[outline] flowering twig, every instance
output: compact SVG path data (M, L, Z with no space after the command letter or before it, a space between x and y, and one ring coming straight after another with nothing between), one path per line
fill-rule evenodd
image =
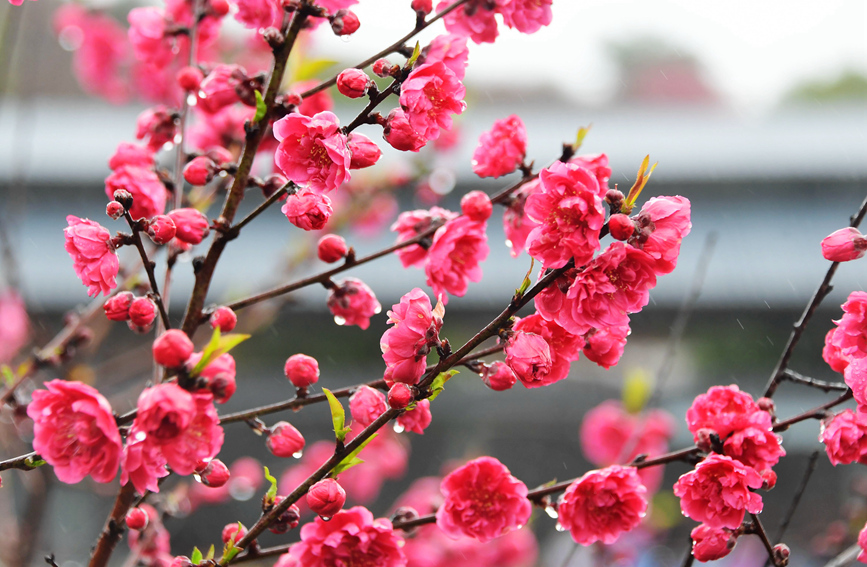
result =
M132 231L132 241L139 253L151 287L152 293L152 297L158 308L162 323L165 329L171 329L171 324L159 290L154 271L155 267L155 263L149 259L141 238L142 226L140 223L133 220L128 210L124 210L124 216Z

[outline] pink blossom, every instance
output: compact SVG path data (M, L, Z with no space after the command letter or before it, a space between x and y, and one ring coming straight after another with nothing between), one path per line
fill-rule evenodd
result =
M432 417L430 409L430 402L427 398L418 402L415 408L407 411L397 418L397 424L406 431L413 432L419 434L423 434L425 429L429 426L432 421Z
M864 411L865 406L867 406L867 357L858 357L856 358L851 358L850 362L844 371L844 382L853 390L853 396L858 404L859 411Z
M73 266L76 274L88 288L88 296L96 296L101 292L106 295L117 286L116 279L119 269L119 262L111 241L111 236L109 231L97 223L86 219L82 219L69 214L66 219L69 226L64 229L65 237L65 248L73 260Z
M577 267L590 261L599 247L599 234L605 219L605 215L598 182L588 171L576 165L557 162L541 172L539 178L542 191L528 196L525 206L527 216L541 224L528 235L527 243L530 255L542 261L545 268L558 268L564 266L573 257Z
M503 18L503 22L507 27L517 29L520 33L530 34L534 33L542 27L550 24L552 19L551 5L553 0L496 0L496 10Z
M415 288L403 296L398 304L393 305L392 310L388 311L388 323L395 325L386 330L381 339L380 345L387 368L385 374L387 380L409 384L416 384L426 368L426 357L431 348L439 345L439 332L443 323L444 308L441 302L432 310L430 299L421 289Z
M296 428L286 421L280 421L273 425L267 434L266 445L270 452L277 457L288 458L300 453L305 448L305 440L303 436Z
M0 364L5 364L11 362L14 356L28 343L30 334L30 324L23 298L12 288L0 289L0 320L2 324L0 328Z
M290 553L292 558L298 561L298 567L329 567L339 565L362 564L368 567L404 567L408 564L402 550L403 538L394 531L391 522L384 518L374 520L373 515L365 507L357 506L337 513L327 522L319 518L301 528L301 542L292 546Z
M106 483L114 479L117 473L121 450L121 439L109 402L94 388L80 382L54 380L44 383L45 390L40 389L33 391L31 403L27 407L27 414L34 422L33 449L52 466L59 480L71 484L77 483L89 475L98 482Z
M609 186L609 180L612 173L607 155L603 153L598 154L586 154L575 156L569 160L569 163L582 167L595 176L599 184L600 190L603 195L603 197Z
M114 321L129 321L129 310L135 295L127 290L116 294L106 300L103 306L107 319Z
M550 347L545 339L537 334L517 331L510 339L505 348L506 357L505 362L526 388L534 388L548 385L565 377L556 375L552 373L554 365L550 351Z
M131 9L128 15L129 27L128 35L136 58L160 69L166 67L174 57L171 37L166 35L166 16L162 9L154 7L140 7Z
M607 468L588 472L569 486L558 502L559 525L569 530L574 541L582 545L588 545L600 541L605 544L613 544L621 534L632 530L640 523L647 510L646 489L642 483L635 468L614 465Z
M229 400L236 390L236 365L234 357L230 354L224 353L210 362L200 373L199 375L207 381L207 387L213 395L215 403L225 403ZM188 371L195 367L201 359L203 353L194 353L186 362Z
M444 478L441 485L444 501L443 505L436 512L436 525L453 539L463 536L472 537L484 543L525 525L530 515L532 507L527 497L528 491L526 485L511 475L509 470L497 459L485 456L473 460L455 470Z
M714 561L722 558L728 555L735 546L737 537L729 528L715 528L702 524L692 530L690 535L693 541L692 553L696 560L701 562Z
M512 328L516 331L521 331L538 335L544 338L549 347L552 361L552 367L547 378L550 384L567 377L571 362L577 360L580 356L584 343L581 337L568 332L555 322L546 320L537 313L519 320Z
M389 390L387 396L387 402L390 409L405 409L413 400L414 395L412 389L406 384L398 382L392 385Z
M406 112L410 127L428 140L433 140L439 137L440 129L449 130L452 125L452 114L461 114L466 107L463 97L465 96L465 88L452 71L441 60L415 67L401 86L399 101L402 109Z
M856 291L851 293L842 307L844 314L840 320L835 322L839 327L833 338L846 355L861 357L867 356L867 292Z
M675 268L680 249L682 238L689 234L691 229L689 200L683 197L659 197L648 200L634 219L638 231L628 240L629 244L645 252L655 260L655 269L658 274L670 273Z
M133 205L129 212L133 219L150 218L163 213L166 206L167 192L165 186L153 170L131 165L124 165L117 168L105 181L106 195L112 200L115 191L121 189L125 190L131 193L133 197Z
M460 81L464 80L468 57L467 38L463 36L452 34L444 34L436 37L422 51L420 59L422 63L431 63L437 61L443 62L455 75Z
M157 307L154 301L149 297L144 296L136 298L130 303L128 327L135 332L144 333L150 330L157 316Z
M503 362L496 361L489 365L486 365L482 368L481 375L482 380L487 387L495 391L504 391L512 388L517 381L517 377L510 367Z
M685 515L712 528L728 528L737 529L743 521L746 512L759 513L762 509L762 500L760 495L750 492L749 488L756 489L762 487L762 478L756 471L727 456L712 454L696 466L694 470L682 475L674 485L674 494L681 499L681 509Z
M345 491L338 482L331 478L326 478L313 485L309 490L306 496L306 500L308 505L313 512L322 517L331 518L342 509L346 500L346 495Z
M332 203L328 196L320 194L308 189L302 189L293 195L289 195L281 209L291 223L304 230L319 230L323 228L333 213Z
M301 353L290 356L286 361L284 367L284 374L296 388L306 388L314 384L319 380L320 372L318 362L315 358Z
M606 327L599 329L592 329L584 335L585 341L583 352L587 359L606 369L613 367L617 364L622 356L629 335L631 331L628 325Z
M271 27L279 24L278 17L282 16L281 3L275 0L233 0L238 9L234 16L236 20L242 23L245 27L256 30Z
M836 327L828 331L825 338L825 344L822 353L823 358L834 371L840 373L844 372L849 363L848 358L843 352L838 343L836 336Z
M699 430L708 429L717 433L722 441L732 433L759 423L770 428L771 419L769 414L761 410L748 393L740 391L737 385L727 386L712 386L707 393L697 396L686 414L687 425L695 440L699 441Z
M407 113L402 108L396 108L391 111L387 117L386 124L383 130L383 138L394 148L400 151L410 151L417 152L426 145L427 139L421 134L414 130L409 121Z
M836 231L822 240L821 245L823 258L835 262L844 262L862 258L867 252L867 237L864 237L855 227L849 227Z
M725 440L723 445L725 454L756 470L760 474L777 464L780 458L786 454L781 445L781 438L773 433L766 412L760 412L753 415L755 425L735 431Z
M191 127L188 133L190 145L198 150L205 151L215 148L228 148L243 145L244 137L244 122L253 117L256 109L246 106L235 105L226 107L215 114L209 114L201 112L197 112L198 121Z
M350 98L359 98L364 96L371 81L367 75L362 69L348 68L341 72L338 76L336 81L336 85L340 93Z
M386 399L382 392L368 386L362 384L350 398L349 405L353 423L357 423L363 428L368 426L380 416L388 410Z
M121 142L110 159L108 164L110 169L115 170L125 165L130 165L148 169L152 168L155 164L154 151L147 147L143 147L127 142Z
M461 200L461 209L463 214L474 221L480 222L487 221L490 217L492 213L492 204L491 200L485 192L476 190L468 193L463 196Z
M163 105L157 105L157 106L149 108L140 113L137 119L136 126L136 139L142 140L146 139L149 148L154 151L159 151L166 143L173 143L177 129L175 122L176 116Z
M523 123L517 115L512 115L504 119L495 121L491 130L482 134L472 158L473 171L481 177L499 177L515 171L522 163L526 154L526 131Z
M525 205L527 197L533 193L541 191L541 186L537 178L526 183L512 195L512 199L503 216L503 225L507 240L505 245L509 246L512 257L518 257L525 248L528 236L539 224L526 215Z
M472 0L461 6L444 17L445 27L450 33L461 36L468 37L477 44L486 43L493 43L498 35L495 12L491 3L486 0ZM436 7L439 13L451 4L447 1L441 1Z
M201 243L204 238L207 237L210 231L208 217L196 209L192 208L180 208L169 211L168 215L174 222L176 226L176 238L181 241L188 244L195 245Z
M831 463L835 466L839 464L850 464L854 462L862 462L867 463L867 414L847 409L823 421L819 439L825 446L826 452Z
M327 300L327 305L339 325L357 325L365 331L369 326L369 318L381 312L381 306L371 289L361 280L354 278L348 278L338 282L336 288L330 289Z
M369 167L373 165L378 161L382 154L378 146L371 140L362 134L356 133L352 133L348 138L348 147L351 153L350 169L361 169Z
M338 117L331 112L325 111L310 117L295 113L288 115L273 124L274 136L280 141L275 156L275 163L287 178L316 192L321 193L331 191L350 179L351 152L348 147L346 138L340 131Z
M398 233L397 243L401 243L416 237L423 232L427 231L434 223L443 223L458 217L456 213L435 206L428 210L407 211L400 214L396 222L391 226L390 230ZM422 267L428 254L428 247L423 247L418 244L414 244L395 251L404 268L412 266Z
M315 94L305 97L297 108L297 110L300 114L308 116L313 116L318 113L332 110L334 105L333 100L328 90L321 90ZM294 92L300 93L315 87L319 82L315 80L308 80L299 82L292 85Z
M219 64L213 68L203 80L199 86L197 107L206 112L212 114L219 111L225 107L241 101L237 90L247 79L246 71L238 65L230 64Z
M482 270L479 264L486 259L489 249L487 244L486 223L474 221L468 217L462 216L447 222L435 232L425 267L428 285L433 288L434 295L447 304L449 294L459 297L465 295L469 281L477 282L481 280Z

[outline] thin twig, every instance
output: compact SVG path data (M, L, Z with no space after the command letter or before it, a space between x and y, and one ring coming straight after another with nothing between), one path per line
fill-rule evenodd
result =
M790 369L785 369L783 372L783 378L794 383L798 383L819 389L825 392L836 391L845 391L849 388L844 382L829 382L808 377Z
M284 195L289 194L294 194L297 189L297 185L293 182L289 181L244 218L230 229L230 232L237 236L241 229L245 226Z
M752 521L752 532L759 536L773 564L775 565L773 545L769 539L758 515L754 513L750 514Z
M800 484L793 496L792 502L781 523L776 534L775 541L781 542L805 491L808 483L816 467L820 451L813 452L810 457Z
M853 392L849 390L837 398L810 410L804 412L786 420L780 421L774 424L773 429L774 432L781 432L786 430L793 424L809 419L822 419L825 417L827 410L843 403L847 401L853 397Z
M151 287L153 299L157 306L165 329L171 329L171 324L169 320L168 314L160 294L154 271L155 263L149 259L141 238L141 227L138 222L133 220L128 210L124 210L124 216L132 231L132 239L135 246L139 253Z

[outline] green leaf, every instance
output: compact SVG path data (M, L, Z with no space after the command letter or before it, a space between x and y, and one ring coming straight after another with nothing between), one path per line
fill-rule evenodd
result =
M589 126L579 128L578 132L577 132L575 144L573 145L573 149L577 152L579 148L583 145L583 142L586 136L589 132L593 124L587 125Z
M242 549L238 547L236 547L233 543L228 543L224 545L223 556L221 563L225 564L231 561Z
M254 91L255 95L256 103L256 111L253 118L253 123L256 123L262 120L266 114L267 110L264 100L261 93L258 90Z
M204 559L211 560L214 558L215 550L215 546L212 544L209 549L208 553Z
M4 364L0 368L0 374L2 374L2 379L5 383L8 388L15 382L15 376L11 369L8 365Z
M341 443L345 440L346 435L351 431L351 427L345 427L345 410L340 402L328 388L322 388L327 398L332 418L333 425L337 441Z
M269 489L266 494L266 498L272 499L276 498L277 492L277 482L276 478L271 475L267 466L264 466L264 472L265 478L269 481L271 485Z
M431 396L428 398L431 402L436 399L443 390L446 382L459 373L455 368L441 373L435 378L431 385Z
M638 413L642 410L652 394L652 379L646 370L639 368L635 368L629 370L626 374L622 392L622 398L625 409L629 412L634 414Z
M358 454L379 434L375 433L363 442L335 466L331 474L335 476L340 473L364 462L362 459L358 458Z
M25 465L31 468L37 468L46 465L47 463L46 461L37 456L33 457L28 457L25 461Z
M420 55L420 45L417 41L412 54L405 67L407 69L411 69Z
M250 338L250 335L242 334L229 334L221 336L219 328L215 328L211 339L203 351L202 357L190 373L190 377L196 377L212 362L220 356L230 351L239 344Z
M193 565L197 565L202 562L203 556L200 550L195 546L193 552L191 555L190 560Z
M329 69L337 65L337 61L326 59L306 59L295 69L292 75L292 82L302 81L317 77Z
M523 280L521 285L516 291L516 296L522 296L528 290L532 283L530 276L532 272L534 265L534 260L535 259L531 258L531 265Z

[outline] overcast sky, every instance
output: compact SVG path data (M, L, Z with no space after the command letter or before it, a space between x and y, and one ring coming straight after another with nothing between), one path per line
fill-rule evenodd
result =
M643 37L658 37L697 56L705 66L708 78L733 106L746 111L766 109L775 104L786 91L803 79L832 78L848 67L867 73L867 1L863 0L577 0L553 0L554 22L530 37L506 29L494 45L471 46L471 81L531 80L552 83L581 100L597 102L615 89L617 78L605 45ZM406 0L362 0L355 8L362 23L360 31L345 46L328 40L321 43L330 55L345 59L348 45L360 53L372 52L387 39L397 39L410 28L413 17Z

